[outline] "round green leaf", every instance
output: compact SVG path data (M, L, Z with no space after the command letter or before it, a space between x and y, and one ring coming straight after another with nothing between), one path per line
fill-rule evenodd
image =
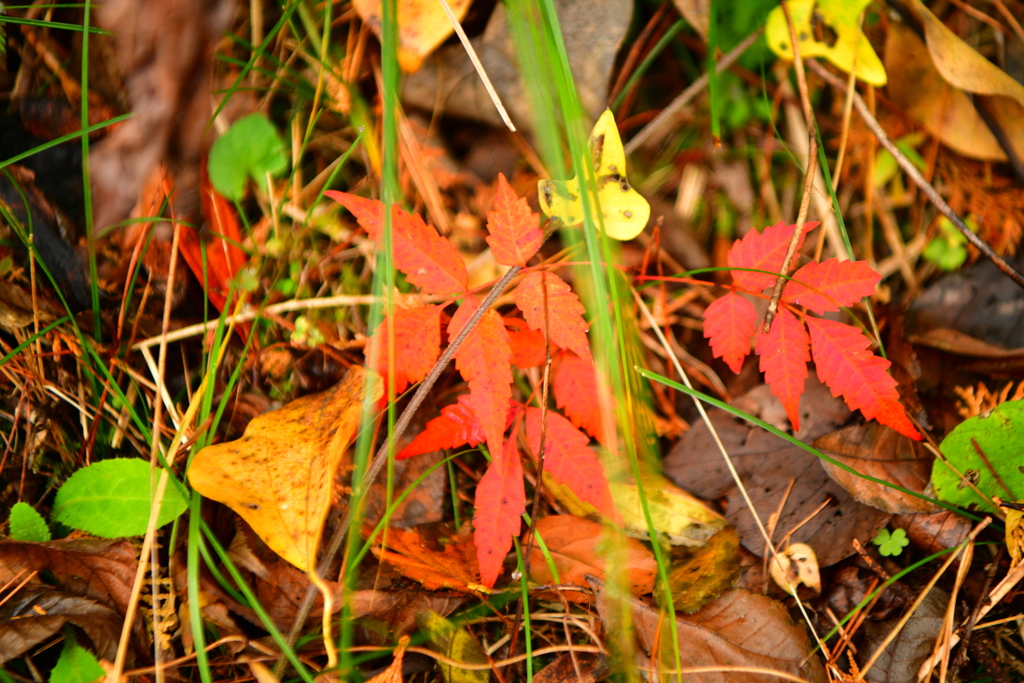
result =
M251 114L236 121L213 145L209 154L208 169L210 180L216 190L230 200L240 200L244 195L246 180L250 176L263 191L267 192L266 174L276 175L286 168L288 161L282 141L272 123L263 114Z
M980 416L970 418L956 427L941 444L940 449L952 465L988 496L997 496L1005 500L1017 501L1024 498L1024 472L1021 467L1020 455L1024 450L1024 401L1009 401ZM934 463L931 477L938 499L963 507L974 505L981 510L994 513L993 508L944 463L939 458Z
M69 526L101 537L112 538L141 535L146 532L151 504L150 480L151 476L149 463L140 459L129 458L100 461L73 474L57 493L53 513L55 519ZM187 508L187 502L174 486L168 484L158 518L159 527L177 518Z
M23 502L19 502L12 507L9 520L9 526L11 538L16 541L31 542L46 542L51 540L50 530L42 516L31 506Z

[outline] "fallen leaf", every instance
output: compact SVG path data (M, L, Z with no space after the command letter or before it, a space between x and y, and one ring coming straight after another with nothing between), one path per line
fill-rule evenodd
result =
M469 664L487 664L489 659L478 642L465 627L459 627L441 615L429 610L417 614L416 622L420 629L426 632L432 649L452 660ZM490 679L490 671L485 669L473 670L460 668L452 664L443 663L439 664L445 683L487 683Z
M660 541L675 545L700 546L727 525L725 519L706 504L688 492L676 486L664 476L647 474L643 479L643 495L635 482L610 482L612 497L623 521L623 528L626 534L636 538L648 539L649 531L643 509L644 499Z
M926 553L932 554L955 547L967 539L972 527L972 521L952 510L942 510L932 513L906 514L896 515L890 520L893 527L904 529L912 543Z
M815 552L822 567L830 566L853 553L852 540L870 538L889 520L888 514L857 502L818 465L816 457L757 427L741 422L718 408L707 411L762 521L779 512L784 495L786 500L776 523L776 540L799 526L790 541L808 544ZM736 527L742 544L751 552L761 557L765 551L764 541L705 423L701 420L695 423L663 461L666 475L702 498L723 501L726 519ZM825 386L811 377L801 401L801 430L794 435L805 443L825 434L848 421L850 413L841 400L832 397ZM770 423L786 421L781 405L764 384L734 401L734 405Z
M865 625L866 639L864 646L858 650L858 660L862 666L883 642L894 628L900 628L871 669L861 672L872 683L903 683L916 680L919 667L932 652L941 630L950 596L939 588L933 587L917 609L905 624L900 623L901 619L895 617L885 622L867 621Z
M474 594L488 591L482 586L476 555L476 548L470 535L460 534L448 539L439 550L417 531L392 528L387 531L385 549L375 546L370 549L378 559L390 563L405 576L419 582L427 589L452 589Z
M859 472L923 494L928 483L933 457L921 444L879 424L871 423L849 426L816 439L813 445L822 452ZM913 513L934 512L939 509L937 505L886 486L869 481L823 460L822 465L827 473L858 501L891 513Z
M669 561L668 584L675 610L689 614L695 612L727 590L734 587L742 572L739 553L739 539L735 528L727 526L709 539L702 546L694 547L679 546L672 548ZM661 597L660 590L655 597Z
M450 35L454 29L443 8L435 0L399 0L395 5L397 9L398 41L398 59L403 72L410 73L417 71L423 60L427 56ZM363 21L380 37L382 21L382 9L380 0L354 0L353 5ZM449 0L448 4L456 18L461 21L464 17L472 0Z
M101 657L112 660L117 651L123 617L109 607L91 599L73 595L38 584L24 587L0 605L0 665L19 656L58 633L66 623L75 624L86 633Z
M353 366L342 382L326 392L301 398L279 409L252 419L240 440L206 447L194 456L188 473L189 481L200 494L223 503L239 514L272 549L300 569L306 570L314 564L325 518L328 511L335 472L358 427L366 371L361 366ZM378 400L382 389L380 381L374 383Z
M821 582L818 564L813 550L805 544L799 543L790 545L768 560L770 575L777 585L787 592L793 595L797 595L797 587L802 584L812 589L816 593L821 593Z
M399 642L393 653L393 660L386 670L372 677L367 683L403 683L403 678L402 673L405 651L410 641L409 636L405 635L399 639Z
M695 614L677 617L675 626L678 639L674 644L667 615L636 600L631 601L634 631L639 645L651 660L651 666L661 673L658 680L697 683L728 681L732 683L760 683L767 679L763 673L732 672L725 676L721 672L693 673L674 675L667 672L675 669L675 651L676 645L684 668L737 666L754 667L788 673L814 683L824 683L827 679L819 658L813 652L804 627L793 623L785 607L775 600L743 590L733 590L707 605ZM599 589L597 606L607 634L613 606L605 597L605 591Z
M533 683L595 683L601 675L603 668L603 660L599 660L598 655L590 653L582 653L569 652L561 655L554 661L544 667L533 676Z
M532 579L541 584L568 584L586 586L588 573L604 582L606 565L621 571L627 588L635 595L648 594L653 590L658 569L654 555L640 542L617 533L613 527L570 515L551 515L536 521L535 530L549 553L557 575L557 581L542 550L535 540L530 554L530 574ZM588 593L564 591L563 595L569 600L588 602L592 599Z

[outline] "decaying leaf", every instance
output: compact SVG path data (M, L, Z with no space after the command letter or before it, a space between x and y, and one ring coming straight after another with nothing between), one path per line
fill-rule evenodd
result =
M787 592L795 595L798 586L802 584L812 589L817 593L821 593L821 583L819 570L816 557L813 550L805 544L797 543L788 546L779 552L777 556L769 558L769 572L774 581Z
M867 680L879 683L899 683L916 680L919 667L932 652L941 629L946 609L950 596L938 587L933 587L917 609L905 624L900 623L900 619L895 617L885 622L867 621L865 627L868 642L858 652L861 666L874 654L875 649L883 644L890 632L895 628L899 630L870 670L864 671Z
M671 550L668 582L674 608L689 615L726 591L734 587L742 572L739 553L739 539L735 528L728 526L707 540L704 545L697 547L675 547ZM660 589L655 595L661 598Z
M487 656L478 642L464 627L460 627L433 611L423 611L416 616L416 624L427 633L432 649L455 661L470 664L488 664ZM439 666L446 683L485 683L490 680L490 671L463 669L446 663Z
M391 564L404 575L419 582L427 589L452 589L475 594L490 591L481 585L475 547L470 536L466 534L459 534L447 540L442 549L436 549L435 544L424 538L418 530L406 530L394 528L388 530L384 549L374 546L371 551L380 559Z
M344 452L355 436L358 426L366 372L359 366L353 366L342 382L326 392L301 398L283 407L253 419L240 440L206 447L194 457L188 473L190 483L201 494L226 505L240 515L273 550L300 569L306 570L314 563L325 517L329 508L333 479ZM382 384L378 381L374 385L379 397Z
M626 587L635 595L645 595L653 590L657 569L657 563L652 553L640 542L617 533L614 528L571 515L551 515L538 520L535 529L549 551L558 581L537 542L533 543L530 560L530 573L533 580L542 584L561 584L588 585L585 577L589 574L604 581L606 567L611 566L624 573ZM589 601L589 596L580 592L562 592L567 599Z
M453 32L452 25L440 4L434 0L398 0L397 7L398 38L399 42L398 59L402 70L408 73L417 71L425 58ZM380 37L382 8L380 0L355 0L353 4L362 19ZM455 17L460 21L465 15L472 0L449 0L449 4Z
M697 498L660 475L648 475L643 478L644 496L655 528L662 540L666 540L673 545L697 546L702 544L727 525L725 519ZM623 520L625 534L645 540L650 535L643 511L639 488L635 482L610 482L612 497Z
M676 644L683 668L735 666L753 667L784 672L814 683L822 683L827 679L818 657L814 655L804 627L793 623L783 605L770 598L743 590L733 590L691 615L678 617L676 621L677 644L673 642L668 616L636 600L631 601L634 630L638 644L654 669L661 672L659 680L709 683L727 680L731 683L760 683L768 678L762 673L732 671L726 675L720 672L669 674L675 667ZM599 590L598 609L607 630L615 606L605 596L605 591Z

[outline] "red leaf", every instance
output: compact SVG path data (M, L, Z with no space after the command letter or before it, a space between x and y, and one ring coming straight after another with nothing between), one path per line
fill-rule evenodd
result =
M419 287L425 292L439 294L457 294L466 291L468 279L465 263L456 249L416 214L411 214L394 205L392 217L392 242L395 267L406 275L409 282ZM329 190L326 194L346 207L375 242L381 243L383 236L383 203L378 200L371 200L346 193Z
M793 233L794 225L786 226L781 222L773 226L767 228L761 233L752 230L734 244L728 253L727 258L728 265L732 268L749 268L779 273ZM734 270L731 272L735 286L755 293L760 292L775 282L775 276L764 273ZM798 249L803 242L805 235L820 223L809 222L804 224L803 232L798 243Z
M544 437L544 471L548 473L558 482L568 487L582 500L592 505L600 512L614 519L617 515L603 468L594 452L589 447L589 438L577 429L564 417L553 411L548 410L545 417L547 422ZM526 426L528 442L535 461L541 451L542 412L539 408L526 408Z
M607 440L603 431L603 421L597 381L597 370L592 360L586 360L568 352L563 352L553 370L551 384L557 406L561 409L574 425L584 430L604 444ZM606 392L610 399L612 394Z
M881 275L875 271L864 261L844 261L834 258L821 263L813 262L808 263L793 274L794 281L789 282L784 290L783 301L796 303L818 313L837 311L843 306L852 306L864 297L874 294Z
M441 408L441 415L429 421L424 430L396 455L396 459L404 459L425 453L460 447L465 445L474 446L486 440L483 429L472 408L469 394L463 394L458 397L457 402Z
M419 382L430 372L440 353L440 315L443 309L438 306L425 306L406 310L396 310L393 317L394 341L394 355L393 359L395 392L400 393L411 383ZM367 358L367 365L384 377L388 375L388 321L386 317L368 341L364 351Z
M704 310L704 336L709 339L715 357L722 358L734 373L740 373L744 359L750 350L750 341L759 320L753 304L742 296L733 291L715 301Z
M492 456L501 450L511 392L512 373L510 367L511 357L508 336L501 318L493 309L488 309L455 354L456 367L470 386L470 404L481 424ZM464 326L479 306L479 302L469 295L458 309L448 326L449 338L454 338Z
M502 449L492 451L493 461L477 486L475 496L474 537L482 585L492 587L500 574L505 557L512 545L513 537L518 536L521 526L521 516L525 509L525 496L522 467L515 437L511 437Z
M858 329L838 322L807 316L806 321L810 333L812 354L819 378L831 389L833 396L842 396L851 410L860 410L867 419L874 419L915 440L921 440L921 436L910 422L903 407L900 403L895 380L887 372L890 362L875 355L868 350L870 342Z
M564 281L553 273L534 271L525 276L516 290L516 303L531 328L544 332L545 328L552 341L559 347L571 350L583 358L591 358L589 343L586 333L590 325L582 318L585 310L576 295ZM548 310L545 315L545 304Z
M524 321L518 321L523 325L518 329L507 327L512 355L512 364L521 369L543 366L547 359L547 352L544 335L539 331L529 329ZM552 353L557 352L557 346L552 343L551 348ZM510 320L506 319L505 323L508 327Z
M810 359L809 346L810 340L804 325L787 309L783 307L778 310L769 334L765 336L759 329L756 336L755 351L760 357L760 370L765 373L765 379L774 395L779 398L793 426L794 431L799 431L799 411L800 397L804 391L806 379L808 375L807 363Z
M527 262L539 249L543 242L543 233L540 229L540 215L532 212L526 198L518 198L503 174L499 174L495 210L487 213L488 222L487 227L490 234L486 239L497 262L509 266L517 265L525 267Z

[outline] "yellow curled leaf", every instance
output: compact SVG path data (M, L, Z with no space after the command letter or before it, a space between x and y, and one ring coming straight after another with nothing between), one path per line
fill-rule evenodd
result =
M626 175L626 165L623 147L612 112L609 108L602 115L595 126L589 139L589 149L598 189L597 199L605 232L610 237L622 241L633 239L645 228L650 216L650 207L647 201L631 187ZM577 225L583 222L583 208L580 198L578 178L565 181L539 180L538 187L541 208L548 217L566 227ZM597 215L597 207L592 207L592 215Z
M885 68L860 28L859 17L872 0L791 0L788 4L799 43L801 57L824 57L849 74L856 67L856 77L874 86L884 86L887 81ZM790 33L781 5L771 11L766 22L765 33L768 46L781 58L792 60L794 55ZM814 19L820 21L824 43L815 39Z

